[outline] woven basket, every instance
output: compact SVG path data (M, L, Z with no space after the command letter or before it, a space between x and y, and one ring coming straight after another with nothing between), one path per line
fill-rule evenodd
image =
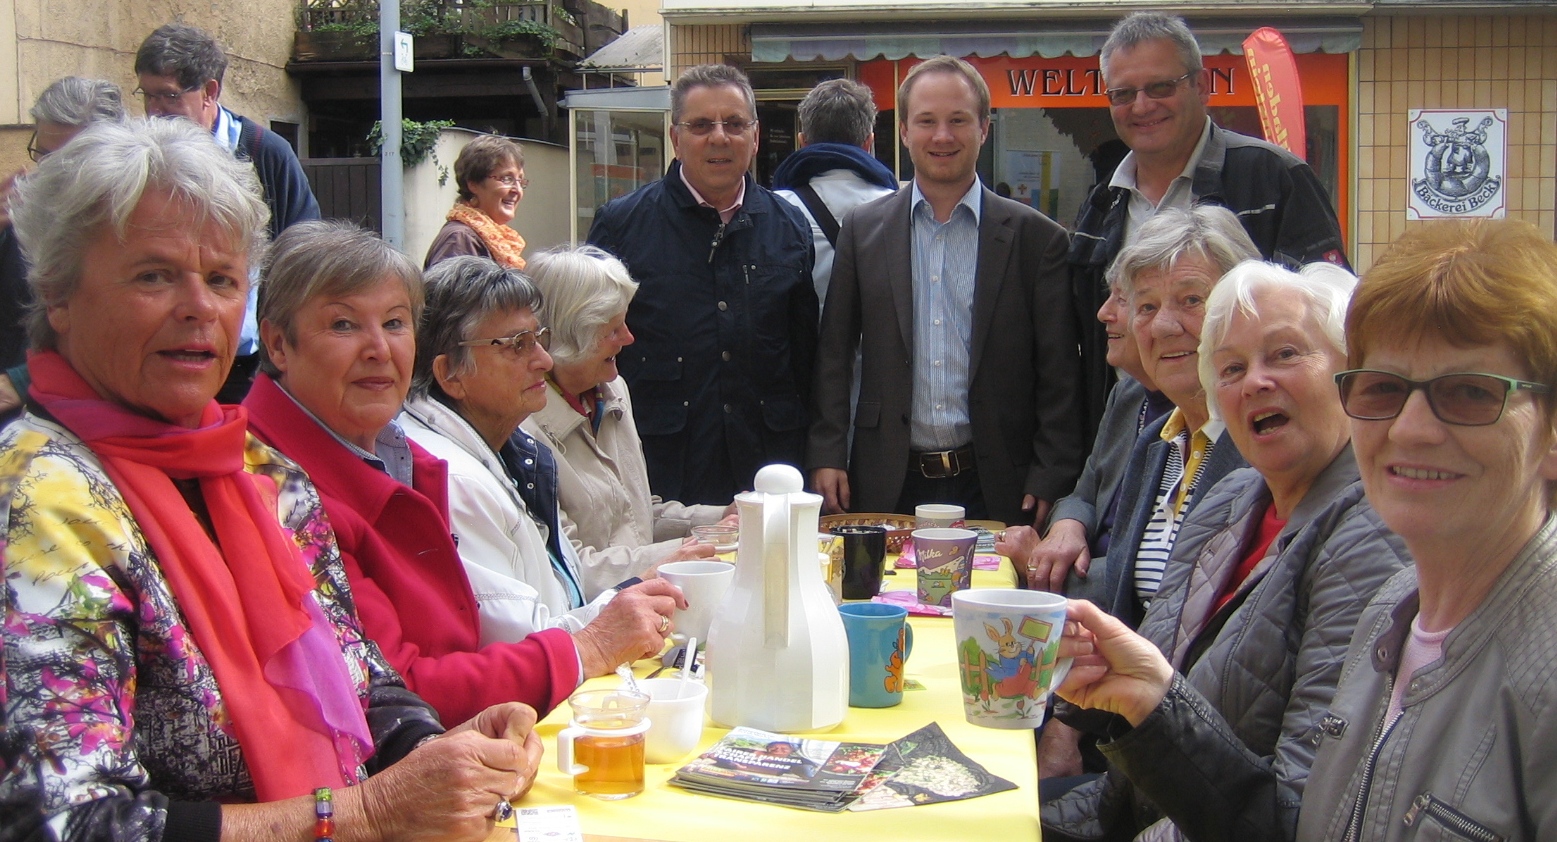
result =
M901 553L905 540L910 536L915 526L915 516L889 513L848 513L844 514L826 515L820 518L820 528L825 532L839 526L883 526L887 528L887 552L892 553Z

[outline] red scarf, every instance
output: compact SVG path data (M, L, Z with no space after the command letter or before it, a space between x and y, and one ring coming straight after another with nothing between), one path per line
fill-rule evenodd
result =
M372 750L371 735L336 638L311 594L315 584L298 546L280 529L276 513L276 488L269 479L243 470L248 416L242 407L206 406L199 428L189 429L137 414L98 395L60 354L50 351L30 355L31 397L93 450L126 502L164 574L195 641L209 662L260 802L308 794L318 787L356 784L358 766ZM220 547L214 544L173 482L196 478Z

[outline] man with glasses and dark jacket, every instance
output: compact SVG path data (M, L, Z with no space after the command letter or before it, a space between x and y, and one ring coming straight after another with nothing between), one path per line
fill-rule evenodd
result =
M224 49L209 33L184 23L170 23L158 28L146 38L137 50L134 66L139 86L134 93L141 97L147 117L184 117L211 132L218 144L238 158L252 162L271 212L269 233L272 240L294 223L320 218L320 210L297 156L286 140L255 121L235 114L219 103L228 62ZM237 403L245 396L259 363L258 327L254 317L258 285L253 283L236 360L218 399L221 403Z
M1206 202L1233 210L1264 258L1295 268L1322 260L1349 268L1337 217L1324 187L1307 164L1281 147L1216 126L1207 113L1211 87L1198 44L1183 19L1157 12L1138 12L1117 23L1100 51L1100 63L1115 131L1130 150L1109 180L1098 183L1080 209L1067 260L1072 269L1073 299L1081 343L1084 405L1089 439L1098 424L1116 375L1106 361L1107 336L1095 315L1109 295L1105 272L1141 225L1163 207L1187 208Z
M618 367L630 388L653 493L689 504L727 504L735 493L750 489L756 470L769 462L801 466L805 455L809 392L820 305L812 285L813 252L809 225L802 212L755 183L749 171L759 143L755 99L745 74L727 65L703 65L686 70L672 86L672 142L677 157L663 179L606 204L597 212L587 240L620 258L640 285L626 320L637 341L619 355Z

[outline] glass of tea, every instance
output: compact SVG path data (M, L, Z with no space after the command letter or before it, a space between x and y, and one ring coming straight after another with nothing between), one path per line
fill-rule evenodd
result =
M623 688L604 690L591 690L575 693L569 700L573 715L570 725L559 733L557 739L558 769L574 777L575 791L605 800L624 799L641 793L644 789L645 735L651 725L645 713L650 701L649 695Z

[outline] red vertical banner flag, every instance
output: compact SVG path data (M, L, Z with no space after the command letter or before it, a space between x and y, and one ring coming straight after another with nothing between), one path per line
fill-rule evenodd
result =
M1294 56L1284 36L1273 27L1263 27L1254 31L1243 43L1244 54L1253 83L1256 101L1266 141L1283 147L1301 159L1306 160L1306 134L1301 86Z

